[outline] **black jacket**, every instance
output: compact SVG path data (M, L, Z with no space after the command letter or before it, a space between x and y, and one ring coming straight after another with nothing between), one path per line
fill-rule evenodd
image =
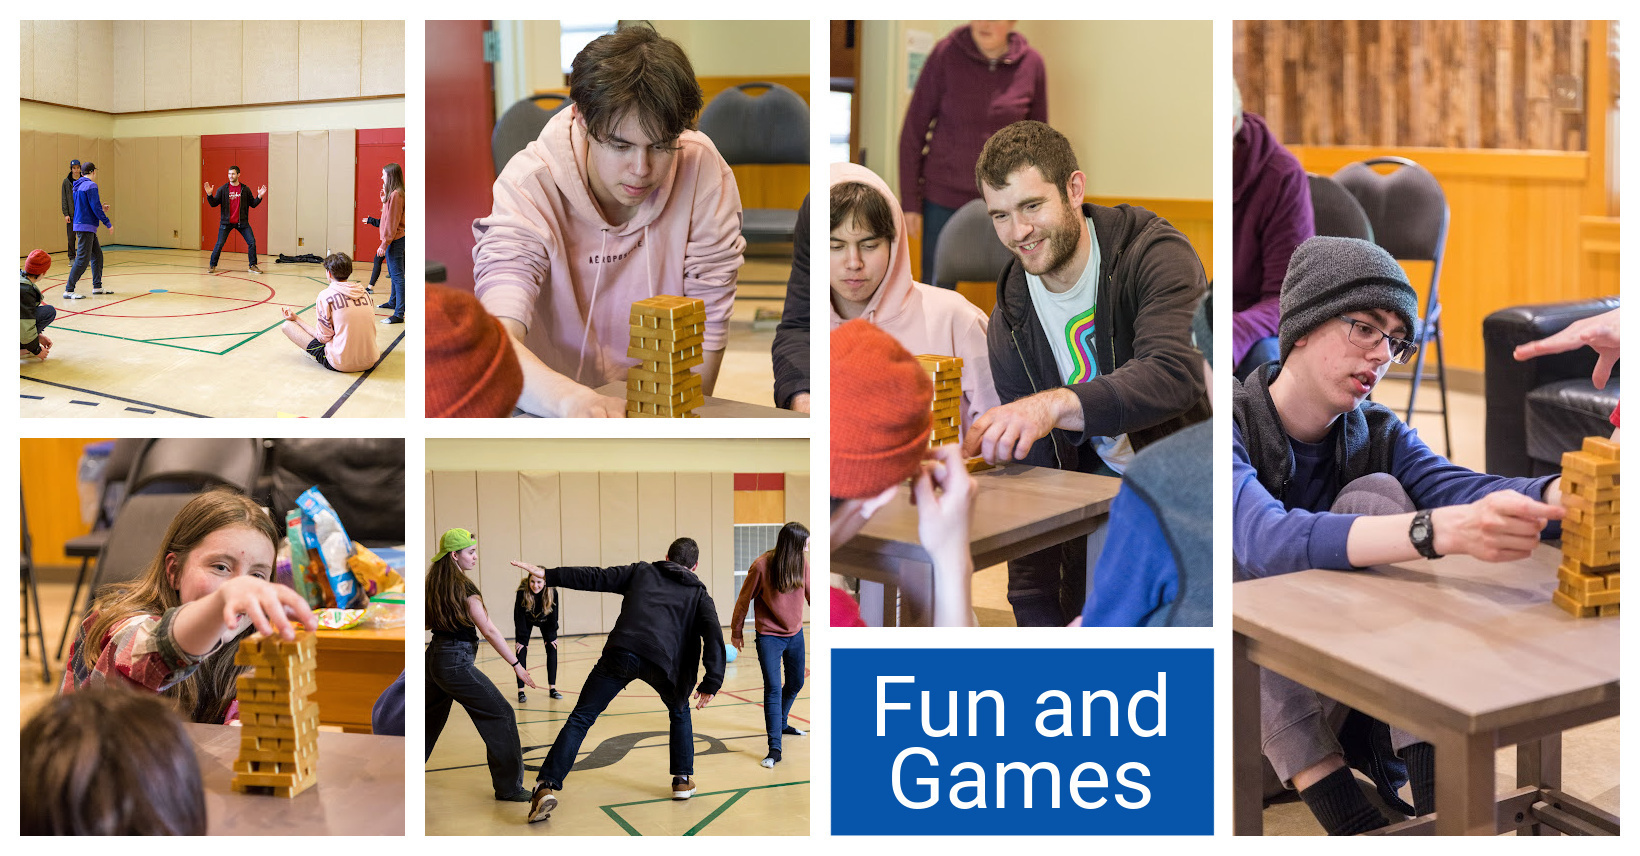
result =
M609 568L567 567L544 569L547 586L622 594L623 600L620 614L605 646L626 649L661 667L672 678L673 690L684 697L695 684L698 663L704 661L706 675L697 688L701 694L715 695L722 687L726 664L726 651L719 619L704 583L691 570L668 561Z
M549 639L555 637L558 632L560 599L557 592L553 592L553 605L542 615L538 616L528 611L527 590L519 589L515 594L515 601L513 609L515 626L530 624L541 628Z
M1148 210L1123 204L1113 208L1083 203L1083 216L1092 218L1101 257L1095 319L1097 377L1069 387L1082 403L1085 429L1079 434L1056 429L1032 447L1026 463L1089 473L1100 464L1089 438L1127 434L1135 450L1211 416L1202 369L1203 355L1192 345L1191 319L1206 289L1205 273L1189 241L1166 221ZM1015 257L999 276L996 306L987 332L994 385L1003 404L1065 385L1031 300L1023 267Z
M62 213L65 217L74 215L73 194L73 186L75 179L69 177L65 177L62 183L61 192L61 203Z
M806 196L799 211L795 229L794 256L782 316L776 331L772 349L775 386L774 394L776 406L786 408L797 394L810 392L809 337L810 252L809 241L809 197Z
M225 183L216 189L214 193L207 197L208 203L213 207L220 207L220 225L229 225L230 204L227 196L229 185ZM247 224L250 209L259 206L263 200L245 183L241 182L239 186L244 189L241 199L241 218L240 223Z

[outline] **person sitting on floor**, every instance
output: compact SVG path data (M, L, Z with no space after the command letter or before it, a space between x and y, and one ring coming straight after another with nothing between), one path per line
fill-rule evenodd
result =
M20 273L20 350L44 360L48 358L53 342L42 331L56 319L56 308L46 303L36 282L51 268L51 256L42 249L35 249L30 252Z
M319 364L330 370L347 373L363 371L372 367L380 357L373 325L375 318L370 298L363 285L347 281L353 270L352 261L345 253L336 252L326 257L324 265L329 281L328 286L320 292L315 301L317 328L312 330L288 307L281 309L286 320L280 328L291 341L301 347Z

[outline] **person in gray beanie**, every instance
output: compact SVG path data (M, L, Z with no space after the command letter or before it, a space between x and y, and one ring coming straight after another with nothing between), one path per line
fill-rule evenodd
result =
M1234 387L1233 546L1236 581L1317 568L1341 570L1462 553L1490 562L1528 557L1542 536L1556 537L1562 516L1558 476L1531 479L1491 476L1461 468L1433 452L1390 409L1366 400L1392 363L1406 363L1416 350L1411 338L1418 322L1416 295L1396 261L1370 241L1316 236L1302 244L1292 258L1281 291L1280 360L1266 364ZM1260 671L1262 751L1284 787L1295 788L1329 834L1352 834L1384 826L1388 822L1357 788L1350 767L1369 773L1386 803L1408 815L1434 812L1434 750L1428 743L1371 719L1272 672ZM1413 803L1402 802L1396 790L1410 778Z

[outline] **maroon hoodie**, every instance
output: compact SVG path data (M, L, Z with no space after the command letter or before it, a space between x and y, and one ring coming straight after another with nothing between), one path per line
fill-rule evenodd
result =
M997 61L986 58L974 43L968 24L957 28L935 45L921 71L900 135L900 200L903 210L920 214L924 199L952 209L979 197L974 176L976 162L987 139L1001 128L1020 120L1047 121L1047 92L1044 61L1019 32L1010 32L1007 53Z
M1294 155L1277 140L1261 116L1249 112L1243 114L1243 126L1234 139L1233 170L1233 366L1239 363L1248 350L1260 339L1277 335L1281 287L1293 251L1315 233L1314 218L1306 173Z

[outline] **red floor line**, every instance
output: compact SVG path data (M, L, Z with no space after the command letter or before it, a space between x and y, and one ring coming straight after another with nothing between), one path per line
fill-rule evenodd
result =
M88 309L79 311L69 310L58 310L62 313L91 317L96 317L92 313L144 296L143 294L137 294L110 302L104 303Z

